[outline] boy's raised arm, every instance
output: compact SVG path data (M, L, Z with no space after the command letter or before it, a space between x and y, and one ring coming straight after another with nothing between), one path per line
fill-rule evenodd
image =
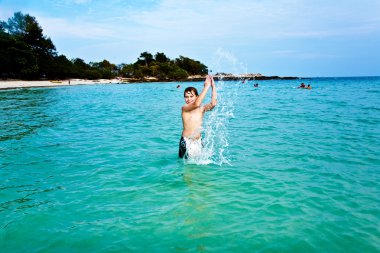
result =
M204 107L204 111L208 111L213 109L217 104L217 95L215 83L213 77L211 77L212 96L211 101L210 103L205 105Z
M206 78L204 85L204 87L201 93L196 99L194 103L190 104L189 104L182 106L182 111L191 111L201 106L202 103L206 95L209 88L212 84L212 78L208 75Z

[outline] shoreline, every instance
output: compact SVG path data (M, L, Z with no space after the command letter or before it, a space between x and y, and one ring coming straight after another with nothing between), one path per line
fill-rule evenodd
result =
M69 80L31 80L33 81L25 80L1 80L0 83L0 90L14 89L23 88L35 88L48 87L69 86L85 85L96 84L123 84L127 83L118 79L101 79L97 80L75 79L71 79Z
M153 82L186 82L203 81L207 75L193 75L184 80L173 80L169 79L163 80L153 77L145 77L141 79L131 78L97 79L99 80L77 79L55 80L0 80L0 90L16 89L21 88L35 88L48 87L71 86L83 85L98 84L120 84ZM290 77L268 76L264 76L260 74L242 74L238 75L226 74L223 73L221 74L218 73L213 77L218 80L233 81L263 80L291 80L304 79L297 77Z

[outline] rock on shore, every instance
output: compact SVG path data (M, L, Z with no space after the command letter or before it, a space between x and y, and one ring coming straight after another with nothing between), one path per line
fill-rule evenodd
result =
M259 74L251 74L253 73L234 75L235 74L223 73L218 73L214 75L214 78L220 80L234 81L241 80L288 80L301 79L298 77L292 77L286 76L288 77L272 76L266 76ZM205 76L197 75L193 75L195 76L189 76L187 80L188 81L199 81L204 80Z

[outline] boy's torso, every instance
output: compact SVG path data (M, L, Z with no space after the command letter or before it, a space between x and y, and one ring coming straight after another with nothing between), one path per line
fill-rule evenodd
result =
M203 106L200 107L189 112L182 112L183 129L182 136L185 137L190 138L199 139L201 135L200 132L202 126L203 116Z

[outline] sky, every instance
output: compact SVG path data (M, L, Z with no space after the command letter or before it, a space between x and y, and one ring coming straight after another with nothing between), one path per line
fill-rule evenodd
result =
M88 62L107 60L115 64L135 62L142 52L162 52L172 59L183 56L197 60L208 66L213 73L220 72L239 74L244 73L260 73L264 75L311 77L366 76L380 76L380 0L224 0L109 0L105 1L95 0L0 0L0 20L6 21L17 11L36 17L46 36L51 38L56 47L58 53L66 55L69 59L80 58Z

